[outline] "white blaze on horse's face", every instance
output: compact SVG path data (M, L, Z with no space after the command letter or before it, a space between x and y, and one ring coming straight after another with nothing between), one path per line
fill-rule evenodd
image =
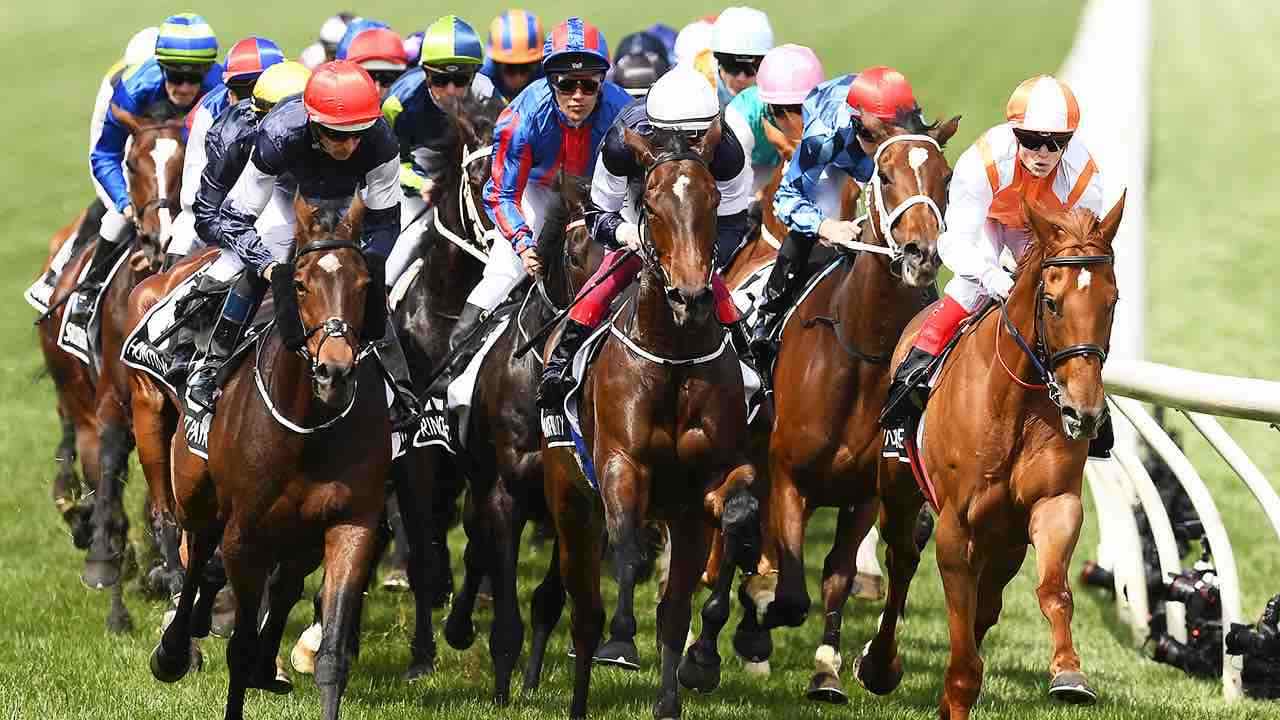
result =
M908 163L915 175L917 182L917 187L920 192L924 192L921 169L927 161L929 157L929 152L927 148L921 147L914 147L910 149L908 156Z
M177 151L178 143L176 139L170 138L160 138L155 141L151 154L155 166L157 181L157 198L162 199L168 198L167 177L167 165ZM167 245L171 231L171 214L169 208L161 207L158 211L160 222L159 240L162 247Z
M336 255L332 253L328 253L317 261L317 265L322 269L331 274L336 272L343 266Z
M673 191L676 196L681 202L685 202L685 193L692 180L686 175L682 175L673 183Z
M1077 283L1077 290L1084 290L1089 287L1091 280L1091 272L1087 269L1082 269L1079 273Z

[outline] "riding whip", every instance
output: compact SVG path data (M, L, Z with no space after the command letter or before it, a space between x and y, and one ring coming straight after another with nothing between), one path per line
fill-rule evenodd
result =
M535 333L531 336L529 340L514 351L513 357L517 359L521 358L535 345L542 341L549 332L568 315L573 308L592 291L598 287L621 267L635 254L634 250L628 249L620 256L615 261L612 267L595 283L588 288L578 293L576 298L571 302Z

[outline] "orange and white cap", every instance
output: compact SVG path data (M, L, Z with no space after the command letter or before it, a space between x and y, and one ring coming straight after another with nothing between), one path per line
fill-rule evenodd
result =
M1080 116L1079 105L1071 89L1063 82L1049 75L1038 75L1022 82L1011 95L1006 108L1006 117L1016 128L1038 132L1065 133L1074 132L1078 127Z

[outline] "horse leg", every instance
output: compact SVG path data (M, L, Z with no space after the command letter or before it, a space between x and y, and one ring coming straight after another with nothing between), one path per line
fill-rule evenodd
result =
M874 520L879 505L875 500L850 508L841 508L838 514L834 543L825 560L823 573L824 631L821 644L815 654L815 673L811 680L806 695L811 700L836 704L848 703L848 696L840 683L839 676L842 665L840 642L843 612L852 589L854 576L857 571L856 555Z
M941 720L967 720L980 692L983 676L983 661L978 652L975 635L978 578L982 571L982 559L970 552L974 542L972 532L963 526L953 510L949 507L944 509L937 528L937 559L947 601L950 636L950 658L944 677L944 690L940 705Z
M359 643L359 629L364 591L371 568L376 542L376 516L363 524L344 524L331 527L325 533L324 565L326 570L323 594L323 638L316 658L315 681L321 690L324 720L337 720L342 696L347 684L351 665L358 653Z
M180 534L173 513L173 502L170 481L170 443L173 429L167 416L164 395L149 381L131 377L131 397L133 424L139 459L147 485L150 509L149 520L150 530L160 551L162 564L149 581L153 588L173 594L175 583L181 583L182 568L179 552Z
M475 511L468 513L464 524L468 541L463 553L464 577L461 590L454 598L447 617L444 630L445 639L452 648L459 650L467 650L474 643L476 634L472 617L480 583L489 570L483 557L482 543L472 539L481 537Z
M489 648L495 676L494 703L500 707L509 705L511 676L523 645L524 628L517 603L517 582L520 539L525 522L523 513L506 489L506 477L497 482L484 504L487 517L485 542L491 549L491 560L488 573L492 580L493 604L493 619L489 636Z
M1068 568L1079 534L1083 517L1082 505L1078 495L1066 493L1037 501L1030 515L1029 534L1036 551L1039 582L1036 590L1042 613L1051 625L1053 653L1050 665L1050 697L1072 703L1094 703L1097 697L1081 669L1080 659L1074 648L1070 626L1073 613L1073 597L1068 581Z
M385 509L391 532L391 544L389 557L385 558L385 571L381 582L382 588L393 591L402 591L411 587L408 577L408 567L409 557L407 531L405 525L402 508L397 492L391 492L387 495Z
M605 496L608 541L612 549L615 573L618 588L616 609L610 624L610 639L596 652L595 661L629 670L639 670L639 656L635 641L637 623L634 612L635 587L642 560L641 532L647 513L646 507L649 482L647 471L628 461L618 460L615 467L605 472L613 475L612 484L629 490L621 497ZM682 652L685 639L680 640Z
M415 466L414 452L391 464L391 472L405 540L395 539L398 546L402 544L407 556L407 573L415 604L415 627L411 647L411 661L404 675L405 680L410 681L433 673L436 654L432 617L433 582L435 570L433 554L431 550L432 521L430 499L419 481Z
M128 521L121 497L127 470L128 457L133 447L133 440L127 420L113 399L100 403L99 417L103 420L100 438L101 461L92 519L93 535L82 573L82 580L86 586L96 589L106 588L120 583L127 546ZM108 630L116 632L109 617Z
M161 640L151 654L150 668L154 677L163 682L175 682L183 677L189 671L192 658L190 624L198 584L205 567L218 545L221 535L221 527L213 530L188 535L188 563L183 579L183 583L174 617L163 631Z
M991 628L997 624L1002 607L1002 594L1004 588L1020 570L1027 551L1027 545L1020 545L1003 552L993 553L979 579L975 628L975 641L980 650L985 637Z
M259 646L259 626L258 621L263 593L271 570L269 549L243 542L238 533L229 531L223 541L223 561L227 575L238 600L235 628L226 646L226 660L229 672L229 686L224 720L242 720L246 689L255 686L255 671L257 666Z
M565 590L560 572L559 540L555 539L553 546L550 563L546 575L533 594L531 606L531 616L532 632L530 656L525 669L523 685L525 691L530 692L538 689L547 645L550 635L560 619L565 601Z
M315 671L315 658L319 648L323 633L322 621L323 617L322 604L322 592L316 592L312 598L312 622L300 636L291 651L290 658L290 664L296 672L307 675L313 675ZM323 586L323 570L321 585Z
M880 531L886 542L886 563L889 573L888 593L884 609L880 617L877 632L855 662L854 674L863 687L875 694L885 695L897 688L904 674L903 663L898 651L898 632L901 621L905 616L909 587L920 562L920 547L914 539L917 518L924 500L915 488L912 480L907 478L904 485L882 486L880 521ZM892 460L886 461L901 467L891 467L889 472L908 472L903 464Z
M810 601L805 584L803 545L809 511L806 499L794 482L793 469L771 458L770 476L769 527L774 546L773 551L778 573L773 599L760 609L763 613L762 625L767 629L785 626L796 627L802 625L809 611Z
M884 581L883 572L877 559L877 550L880 540L879 534L873 525L858 546L856 556L856 566L857 572L855 580L857 598L873 601L878 601L884 598Z
M669 526L673 551L668 585L657 610L657 626L661 660L661 685L653 712L656 720L681 717L678 675L692 613L692 598L706 564L708 552L708 536L705 516L701 508L687 510L671 520Z
M600 590L600 570L603 548L600 513L594 496L590 497L579 491L565 475L577 472L576 466L569 470L554 463L573 466L573 459L548 457L544 450L546 502L556 525L558 558L562 582L572 603L571 618L571 633L575 652L573 692L569 714L571 719L586 718L592 662L602 635L605 615Z
M59 405L60 440L54 455L57 470L51 489L51 495L55 507L72 532L74 542L79 522L77 515L78 502L83 492L82 482L75 469L76 455L76 445L75 424L62 410Z
M287 625L289 613L303 594L307 566L314 566L314 562L294 562L279 565L268 582L266 617L261 619L256 667L250 687L265 689L276 694L287 694L294 688L288 677L279 671L277 660L282 638Z

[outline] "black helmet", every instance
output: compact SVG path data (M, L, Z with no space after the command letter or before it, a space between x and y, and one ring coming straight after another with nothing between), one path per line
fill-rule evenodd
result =
M665 47L659 38L646 32L638 32L627 36L619 43L611 79L633 96L643 96L658 78L667 72L670 68Z

